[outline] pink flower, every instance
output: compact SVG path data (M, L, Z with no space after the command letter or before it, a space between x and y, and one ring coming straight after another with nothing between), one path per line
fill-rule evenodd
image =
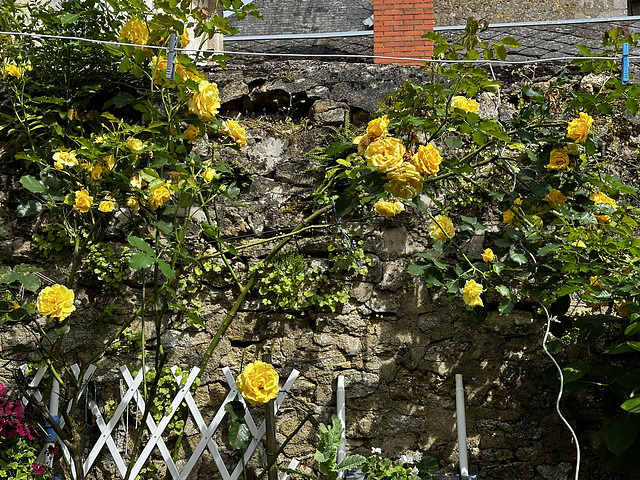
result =
M31 465L35 475L43 475L48 467L46 465L35 462Z

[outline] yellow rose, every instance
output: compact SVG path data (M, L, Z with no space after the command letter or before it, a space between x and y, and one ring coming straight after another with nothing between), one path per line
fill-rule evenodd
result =
M365 135L360 136L355 138L353 141L354 144L358 145L358 154L363 154L366 150L369 145L374 139L365 134Z
M503 222L509 225L513 225L515 218L516 220L516 214L519 210L514 204L512 207L503 213ZM522 203L521 199L517 198L514 203L520 205ZM520 223L516 222L516 225Z
M277 397L279 389L279 377L272 365L260 361L256 361L246 366L236 381L238 390L247 401L252 405L261 405Z
M222 125L222 132L234 139L238 146L242 147L246 145L247 142L245 129L237 121L231 120L227 120Z
M484 262L488 263L493 261L497 258L492 250L493 249L487 248L482 254L482 258Z
M63 285L55 284L55 285L44 288L37 297L37 310L42 315L48 316L50 320L57 317L60 322L65 319L75 310L74 301L74 292Z
M482 301L481 296L483 289L482 285L478 284L473 280L468 280L465 284L463 291L463 299L466 304L472 307L479 306L484 306Z
M467 112L477 113L479 109L479 105L477 101L461 96L454 96L451 100L450 106L451 110L458 109L463 110Z
M369 144L366 149L364 155L368 165L376 167L381 173L386 173L396 168L403 162L403 158L406 151L405 147L399 139L389 137L377 139Z
M427 146L420 145L417 152L412 156L412 162L417 168L420 173L424 175L435 175L439 170L439 166L442 160L442 158L438 150L430 144L426 145Z
M567 151L564 149L553 149L550 154L549 163L546 167L548 171L555 170L563 170L569 167L570 161Z
M206 80L201 80L198 84L198 91L191 93L188 99L187 107L189 112L197 115L202 121L210 121L214 119L221 104L217 85Z
M172 193L166 184L162 186L151 190L150 192L152 197L151 203L156 209L171 199Z
M59 151L53 154L54 166L55 170L63 170L65 167L78 165L75 149L71 151Z
M579 143L586 141L591 127L593 122L593 118L587 114L581 111L578 118L571 120L568 125L567 133L567 137L570 138Z
M548 202L550 206L566 205L567 198L557 189L553 189L545 196L544 200Z
M192 143L199 138L200 134L200 128L194 125L189 125L183 134L184 139L188 141L190 143Z
M131 187L139 189L143 188L146 184L146 183L142 178L141 173L138 171L133 173L131 177L129 182Z
M114 202L110 200L104 200L99 203L98 208L101 212L107 213L112 211L115 207Z
M212 168L207 167L201 174L202 178L208 183L212 181L214 179L218 177L217 172Z
M376 202L374 206L376 213L382 216L386 217L390 217L396 215L404 210L404 205L399 200L389 201L383 200L381 199Z
M134 152L139 152L145 148L147 144L138 139L133 137L131 137L127 139L126 144L129 149Z
M158 57L154 56L151 60L151 66L155 83L161 83L163 79L165 79L166 72L168 64L167 58L163 56Z
M96 165L91 167L91 176L94 181L98 180L101 176L104 170L102 165Z
M578 248L586 248L586 244L581 240L578 240L573 242L572 241L571 245Z
M429 225L428 230L429 234L434 241L445 242L449 239L453 238L455 234L455 230L452 221L447 217L443 215L438 215L433 222Z
M88 191L84 189L75 192L75 201L74 208L82 213L87 213L90 209L93 202L93 197L89 196Z
M123 41L127 40L132 43L140 45L146 45L149 38L149 30L145 22L139 18L133 17L123 26L119 33L119 40Z
M367 134L371 139L375 139L379 137L383 137L386 136L387 130L389 123L387 116L383 116L370 121L367 128Z
M105 166L107 170L111 171L115 168L116 162L115 158L112 154L107 156L103 157L104 166Z
M138 199L134 196L128 196L126 200L126 206L134 210L139 210L140 207Z
M415 197L422 189L424 180L414 165L408 162L403 162L398 167L387 174L389 181L385 186L386 190L394 196L399 198L410 199Z
M18 77L18 78L22 76L22 71L17 65L13 64L6 64L2 67L1 72L4 77L9 76Z

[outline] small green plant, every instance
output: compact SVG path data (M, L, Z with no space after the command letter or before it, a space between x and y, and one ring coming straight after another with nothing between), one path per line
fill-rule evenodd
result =
M319 440L318 448L312 457L320 464L320 470L327 480L336 480L338 473L351 470L355 470L366 462L366 458L361 455L351 455L347 456L338 465L337 458L337 454L339 446L344 441L342 434L344 430L339 419L336 415L332 415L331 420L331 426L326 426L320 422L317 435Z
M81 260L85 267L103 283L103 293L118 293L123 282L129 277L130 269L128 264L130 256L130 250L127 246L120 249L115 248L112 244L93 244L88 246L86 256Z
M380 456L381 449L373 449L373 455L367 458L361 469L366 475L364 480L427 480L433 478L432 474L436 472L438 468L438 462L432 457L424 458L420 452L415 452L402 455L396 464L391 459Z

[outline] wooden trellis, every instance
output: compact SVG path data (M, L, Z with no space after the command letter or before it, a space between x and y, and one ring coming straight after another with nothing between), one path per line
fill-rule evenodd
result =
M148 439L135 462L129 475L129 479L136 478L154 450L158 449L173 480L185 480L189 475L207 448L224 480L237 480L242 473L243 468L257 449L266 464L266 453L260 440L266 432L266 425L264 420L257 426L243 398L239 393L230 368L224 367L223 372L230 390L211 422L207 425L190 391L200 371L197 367L192 368L185 383L182 376L177 374L178 367L174 366L171 371L179 388L166 413L157 424L151 415L147 415L146 425L139 427L148 429ZM106 446L113 458L121 477L125 479L127 466L113 436L114 431L123 416L129 410L132 400L140 415L144 414L146 404L140 389L143 379L143 373L141 369L134 378L126 366L121 366L120 371L127 388L112 417L107 422L93 398L89 399L88 404L100 432L100 436L91 449L83 464L83 471L86 476ZM250 442L243 455L230 473L221 456L217 445L213 437L226 414L225 405L237 399L244 404L245 410L244 420L250 432ZM186 403L194 422L202 437L181 471L177 467L162 436L182 401ZM274 401L274 415L277 413L299 373L295 368L291 373ZM43 397L38 388L48 368L44 366L40 368L29 383L28 387L32 392L33 397L40 401ZM71 467L72 476L75 480L75 464L62 440L53 438ZM95 366L91 365L84 374L82 382L83 387L77 396L82 395L95 371ZM38 458L38 462L52 464L47 448L54 443L48 443L43 449ZM77 379L80 374L80 368L76 364L70 368ZM288 465L289 469L295 469L299 462L295 459ZM57 408L50 403L49 408L57 418ZM284 474L279 480L288 480L288 475ZM29 400L23 396L23 403L25 407ZM64 427L64 419L59 419L60 426Z

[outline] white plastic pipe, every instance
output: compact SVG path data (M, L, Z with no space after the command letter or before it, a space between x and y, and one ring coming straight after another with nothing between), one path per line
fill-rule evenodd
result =
M52 381L51 392L49 403L49 412L54 422L59 423L59 404L60 386L58 381L54 378ZM50 439L54 440L46 443L46 450L47 452L49 447L55 446L55 440L57 436L52 426L48 426L46 430ZM48 455L47 453L45 462L49 467L53 467L53 455Z
M342 435L343 441L338 447L337 456L337 462L338 464L344 460L346 456L346 418L345 397L344 376L340 375L337 380L336 403L337 401L337 414L343 429ZM340 480L344 477L344 472L339 472L337 478Z
M459 459L460 475L463 480L468 476L468 460L467 453L466 430L466 424L464 398L464 388L461 374L455 374L456 390L456 401L457 423L458 442L459 452Z

